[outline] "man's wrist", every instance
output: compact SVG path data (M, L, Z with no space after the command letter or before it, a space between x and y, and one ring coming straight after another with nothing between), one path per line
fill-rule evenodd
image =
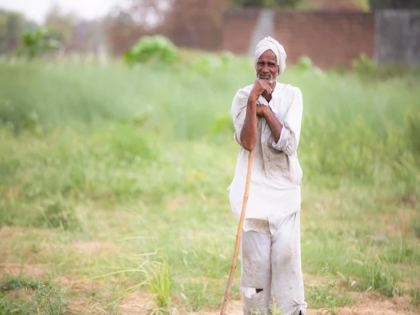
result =
M259 97L253 94L250 94L248 100L254 103L256 103Z

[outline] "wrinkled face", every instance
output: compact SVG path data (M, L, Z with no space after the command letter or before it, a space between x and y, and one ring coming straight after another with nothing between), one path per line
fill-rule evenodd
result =
M275 81L277 79L279 70L279 66L277 64L277 60L276 56L272 50L266 50L259 58L256 66L257 78L259 79L271 81Z

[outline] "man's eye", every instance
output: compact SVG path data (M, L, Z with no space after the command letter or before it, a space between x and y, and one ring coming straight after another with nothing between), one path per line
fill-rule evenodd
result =
M264 64L265 63L261 61L257 63L259 64L257 65L263 66Z

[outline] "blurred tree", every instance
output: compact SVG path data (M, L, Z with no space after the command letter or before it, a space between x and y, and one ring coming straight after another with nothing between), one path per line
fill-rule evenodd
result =
M411 9L420 8L420 0L370 0L370 5L371 9L383 9L387 8L398 9Z
M232 4L236 6L245 7L295 7L303 1L301 0L232 0Z
M40 56L40 55L49 51L56 50L60 47L58 41L47 38L47 30L44 28L38 28L37 30L32 32L28 32L22 35L22 43L17 52L18 56L25 56L31 58L35 58Z
M47 14L46 18L45 25L48 29L48 36L51 38L59 41L65 45L72 41L75 29L76 19L77 19L75 15L70 13L67 14L61 11L63 10L57 5L54 5Z
M19 46L21 39L21 35L26 31L32 30L36 27L36 23L26 20L22 14L10 11L0 10L0 54L5 54L13 52Z

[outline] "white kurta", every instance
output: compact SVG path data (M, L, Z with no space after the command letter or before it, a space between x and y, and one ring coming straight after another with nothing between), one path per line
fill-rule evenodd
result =
M277 82L276 86L272 94L272 100L268 103L262 96L258 99L258 103L268 105L272 110L283 126L279 141L275 143L269 127L264 118L260 118L258 122L258 135L254 150L254 155L249 195L246 212L246 218L264 219L270 222L270 227L274 223L289 215L300 211L301 201L301 190L302 170L298 160L297 151L300 135L303 108L301 92L299 88ZM236 218L239 219L241 211L245 186L249 151L241 147L238 156L234 178L229 189L229 196L232 209ZM253 84L237 91L232 104L232 113L235 130L234 138L240 145L240 135L246 114L248 98L253 86Z
M302 94L298 88L283 84L277 83L269 103L261 96L257 103L269 106L283 126L279 141L275 143L265 119L260 117L258 124L258 138L255 146L250 188L243 233L241 254L242 266L241 287L244 315L250 315L257 309L263 313L268 310L272 302L272 289L278 306L283 314L288 315L306 314L306 304L304 300L303 278L301 270L299 213L301 202L301 189L302 172L296 153L299 141L302 116ZM248 152L241 147L238 157L234 178L230 188L230 202L235 216L239 219L242 206L247 172ZM233 101L232 112L235 129L235 139L240 145L240 135L244 122L249 94L254 86L250 85L238 91Z

